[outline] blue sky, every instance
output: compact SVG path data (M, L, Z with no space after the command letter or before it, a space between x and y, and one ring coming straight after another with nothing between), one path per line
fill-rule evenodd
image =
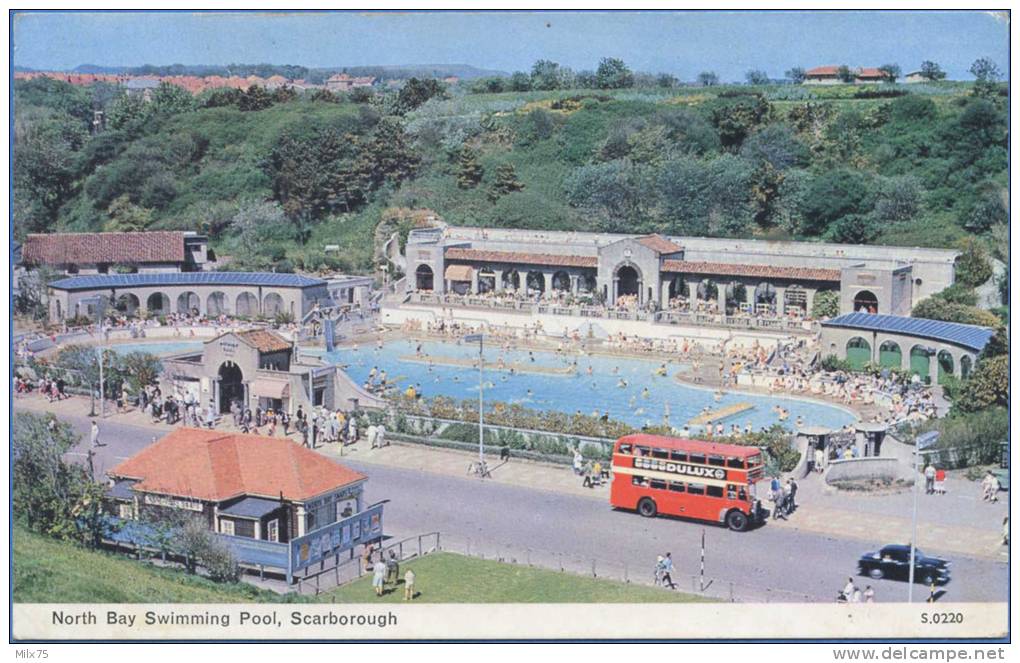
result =
M536 59L547 58L576 69L593 69L602 56L622 57L635 71L669 71L688 81L704 70L715 70L723 80L742 80L747 69L763 69L776 78L790 67L840 64L877 66L893 61L909 72L927 58L939 62L951 78L968 79L967 68L977 57L990 56L1004 72L1008 71L1008 24L984 12L724 12L516 12L348 13L46 13L32 12L16 15L13 31L14 65L40 69L67 70L84 63L105 65L271 63L324 67L381 64L467 64L506 71L527 70Z

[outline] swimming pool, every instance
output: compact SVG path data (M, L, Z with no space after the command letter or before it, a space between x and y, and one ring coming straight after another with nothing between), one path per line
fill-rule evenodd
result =
M133 352L144 352L160 356L170 355L194 351L201 351L203 343L199 341L182 341L180 342L141 342L137 343L111 344L110 349L119 354L127 354Z
M559 355L553 352L519 350L503 351L499 348L486 346L485 396L487 400L514 403L533 409L600 415L608 411L610 417L637 426L663 424L667 415L670 424L679 428L707 408L713 411L745 403L753 406L721 421L728 429L732 423L742 428L749 422L755 429L781 422L773 408L778 405L790 412L785 424L792 428L797 418L802 416L804 424L837 428L855 421L856 416L849 410L813 401L727 392L717 399L714 390L681 384L674 379L675 374L687 366L678 362L669 363L666 376L656 374L662 362L639 359L599 356ZM435 359L431 365L423 358L416 357L417 340L387 342L383 347L342 348L330 353L303 349L304 354L317 355L332 363L347 365L347 372L359 384L364 384L373 366L386 371L388 381L397 383L401 390L413 385L420 385L424 398L440 395L457 399L478 398L478 370L469 364L479 354L477 345L461 345L450 342L420 342L422 355ZM516 373L496 369L500 356L506 364L521 367ZM567 371L576 359L578 371Z

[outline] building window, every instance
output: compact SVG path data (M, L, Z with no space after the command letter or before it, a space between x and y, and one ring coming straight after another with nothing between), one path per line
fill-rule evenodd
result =
M127 520L131 520L135 518L134 509L134 505L130 503L120 504L118 514L121 519Z
M234 523L232 520L220 519L220 533L223 534L233 536L235 535L235 530Z
M279 541L279 519L274 519L269 521L268 521L266 529L266 537L268 541L275 542Z

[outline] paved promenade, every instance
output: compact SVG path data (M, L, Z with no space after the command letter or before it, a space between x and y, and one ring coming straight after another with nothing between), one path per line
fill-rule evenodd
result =
M861 541L861 550L881 544L908 541L910 537L912 498L910 491L881 494L847 494L826 486L819 477L809 477L800 483L799 508L788 520L772 520L768 526L837 538ZM981 502L979 485L964 478L961 473L952 473L947 481L948 494L944 496L920 496L918 542L920 548L987 559L1005 559L1000 537L1001 521L1007 511L1006 498L994 505ZM469 465L478 456L472 453L405 443L395 443L380 449L372 449L363 441L344 449L335 444L318 447L321 453L340 460L467 479ZM488 456L492 477L485 480L493 483L608 502L608 485L584 489L581 481L568 466L517 459L502 464L495 456ZM53 403L36 394L15 398L15 408L47 412L79 418L89 414L89 400L80 396ZM162 423L153 423L149 417L137 411L116 414L109 404L106 421L148 428L157 437L174 428ZM767 486L759 485L762 496Z

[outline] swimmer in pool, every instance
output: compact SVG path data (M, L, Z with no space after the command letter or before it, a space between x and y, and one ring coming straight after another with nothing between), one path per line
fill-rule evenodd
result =
M668 372L665 363L663 363L655 372L656 377L657 376L666 376Z
M614 375L618 375L619 373L619 368L618 366L614 366L612 370L612 374Z
M631 397L628 402L629 403L629 407L633 409L636 403L636 396L631 396Z
M625 389L628 385L627 381L621 378L622 379L619 379L617 384L618 388Z
M592 376L593 374L593 369L591 365L589 365L586 370L588 376Z
M721 401L723 397L723 393L718 391L714 393L714 400L717 402Z
M530 389L528 389L526 393L526 394L529 399L533 397L533 391Z
M779 415L779 419L780 421L784 421L788 419L789 413L788 411L782 408L781 407Z
M646 399L650 397L650 393L647 387L645 387L642 391L642 398Z

